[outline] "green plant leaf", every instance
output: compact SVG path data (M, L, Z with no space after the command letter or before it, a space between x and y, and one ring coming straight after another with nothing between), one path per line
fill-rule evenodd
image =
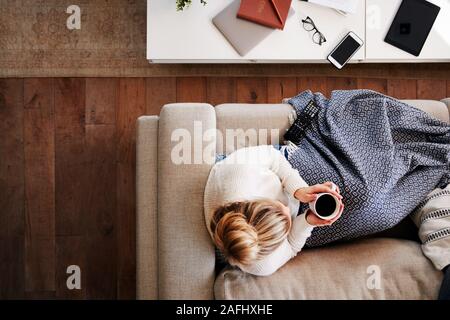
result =
M181 11L185 9L184 8L188 7L192 2L192 0L176 0L176 3L177 11ZM206 0L200 0L200 3L204 5L208 4L207 3Z

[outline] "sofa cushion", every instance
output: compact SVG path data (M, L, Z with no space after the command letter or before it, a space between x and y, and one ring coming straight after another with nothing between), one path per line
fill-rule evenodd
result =
M434 268L430 261L423 256L419 243L407 240L379 238L363 240L321 248L305 249L294 258L272 275L267 277L259 277L247 274L237 269L228 267L219 274L215 282L215 299L222 299L338 299L436 299L442 278L442 273ZM380 277L380 287L378 290L376 278L379 269Z

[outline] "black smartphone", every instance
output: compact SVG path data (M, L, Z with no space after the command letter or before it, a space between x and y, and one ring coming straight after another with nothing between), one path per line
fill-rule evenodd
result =
M335 66L340 70L362 46L364 43L362 39L358 37L355 33L349 32L339 44L335 48L328 56L327 59Z

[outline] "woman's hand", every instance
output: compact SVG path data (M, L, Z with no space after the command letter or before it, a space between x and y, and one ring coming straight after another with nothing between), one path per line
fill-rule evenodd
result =
M334 218L330 220L326 220L322 219L317 216L309 209L308 208L305 214L306 216L306 220L310 225L315 226L320 226L318 227L332 225L334 222L340 218L344 209L344 205L341 201L340 204L340 210L338 215Z
M325 193L330 193L334 195L339 199L342 200L339 189L337 185L335 185L336 189L337 190L333 190L332 188L334 184L331 182L326 182L322 184L318 184L311 186L299 189L295 192L294 197L301 202L306 203L308 203L313 201L317 199L317 194L327 192Z

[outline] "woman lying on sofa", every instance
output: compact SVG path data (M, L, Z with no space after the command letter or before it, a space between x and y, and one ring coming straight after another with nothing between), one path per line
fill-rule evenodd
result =
M205 216L207 228L216 247L227 262L247 273L263 276L272 274L301 251L304 246L318 246L338 240L348 240L384 230L398 223L410 213L415 211L414 221L418 224L424 252L445 275L440 294L441 299L450 299L450 184L446 187L442 183L448 184L450 163L450 125L433 118L425 113L389 97L367 90L334 91L330 101L321 95L305 92L288 101L299 116L294 125L306 125L299 122L307 105L312 101L319 109L305 135L292 147L259 146L239 149L217 163L211 170L205 190ZM338 200L339 211L337 216L330 220L322 220L308 208L308 204L316 199L317 195L324 192L332 194ZM440 203L443 207L431 213L426 211L428 202L443 199ZM359 124L365 123L376 124L372 127ZM427 220L433 220L435 224L427 224Z

